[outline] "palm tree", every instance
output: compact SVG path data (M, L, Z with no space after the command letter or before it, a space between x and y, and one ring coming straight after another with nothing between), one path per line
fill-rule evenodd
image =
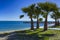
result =
M55 19L55 28L57 25L57 15L56 14L52 14L51 17L51 18Z
M37 5L34 10L34 16L36 16L37 20L37 24L36 29L40 28L39 27L39 23L41 22L38 21L42 21L42 18L39 18L39 14L40 16L42 12L41 9L41 7L40 9Z
M25 13L27 13L27 14L31 20L31 30L34 30L33 19L32 19L34 11L35 4L34 4L30 5L30 6L26 8L27 7L23 8L22 7L22 11ZM21 15L20 18L24 16L22 15Z
M55 11L51 16L51 18L55 19L55 27L58 26L59 26L59 20L58 20L60 17L60 12L59 11Z
M57 19L57 23L55 23L57 27L58 25L59 27L59 25L60 13L58 10L55 14L57 16L55 16Z
M59 21L60 17L60 12L58 12L57 16L58 14L58 26L60 26L60 19Z
M53 11L53 9L56 5L57 4L46 2L44 3L38 3L38 5L41 9L42 7L42 9L44 13L45 14L43 14L45 18L44 27L44 31L47 30L47 20L49 12Z
M52 10L53 10L53 14L51 16L54 20L55 18L55 26L58 26L60 24L56 21L58 20L60 15L59 9L56 5Z

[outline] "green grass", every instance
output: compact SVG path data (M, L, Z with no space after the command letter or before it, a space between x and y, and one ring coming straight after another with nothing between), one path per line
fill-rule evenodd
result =
M38 29L33 31L31 30L27 30L21 31L17 31L17 33L22 33L32 36L33 36L32 39L35 38L38 38L38 40L60 40L60 31L58 30L53 30L41 31L44 29ZM20 35L21 34L19 34L19 35ZM28 36L28 37L29 37L30 36ZM36 36L37 37L35 37L35 36Z
M28 30L18 31L13 32L18 34L16 35L20 36L18 37L20 40L24 38L24 39L29 40L60 40L60 31L58 30L51 30L43 31L43 29L39 28L41 29L37 29L33 31L32 30ZM9 33L5 33L4 35L9 35Z
M60 26L55 27L58 28L60 28Z

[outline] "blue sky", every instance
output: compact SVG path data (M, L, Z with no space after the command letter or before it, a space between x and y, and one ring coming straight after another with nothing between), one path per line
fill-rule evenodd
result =
M25 20L29 21L30 20L29 17L28 18L26 14L22 12L21 8L26 7L32 4L42 2L46 2L47 0L0 0L0 21L27 21ZM60 0L49 0L47 1L56 3L59 8L60 6ZM19 20L19 16L22 14L26 15L25 16L24 18L20 19ZM48 18L48 21L52 21L53 19L50 18L50 15ZM34 20L35 20L35 19L34 18Z

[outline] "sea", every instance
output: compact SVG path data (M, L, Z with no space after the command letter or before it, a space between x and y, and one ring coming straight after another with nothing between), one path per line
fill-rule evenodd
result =
M31 25L30 22L26 23L28 22L20 21L0 21L0 31L4 31L17 30L23 30L27 28L30 28ZM44 23L41 23L39 24L41 28L42 27L44 26ZM36 27L36 23L34 23L34 27ZM48 23L48 26L50 26L52 25Z

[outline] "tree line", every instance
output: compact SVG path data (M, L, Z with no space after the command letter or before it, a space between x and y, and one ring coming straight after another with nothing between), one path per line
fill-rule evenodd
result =
M34 22L33 24L33 18L36 19L37 19L36 25L36 29L39 29L40 25L39 27L40 22L44 19L39 16L41 16L45 18L44 25L44 31L48 30L47 29L47 23L48 25L47 21L48 23L47 19L48 21L48 16L49 14L51 17L51 18L55 19L55 26L59 26L60 13L60 9L55 3L47 2L43 2L45 3L41 3L33 4L27 7L22 8L22 11L26 14L28 15L31 20L31 30L34 30L34 24L33 26ZM24 16L25 15L20 15L20 18L23 18ZM52 12L51 15L50 14L51 11Z

